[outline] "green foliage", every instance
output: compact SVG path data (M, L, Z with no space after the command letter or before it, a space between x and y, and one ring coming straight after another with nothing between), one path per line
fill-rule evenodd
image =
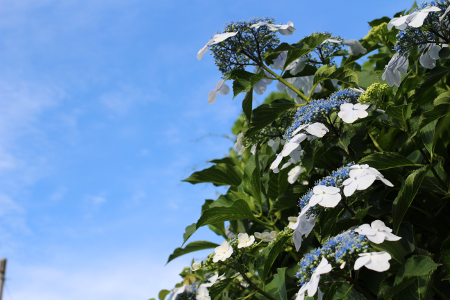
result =
M450 293L450 113L450 50L443 47L433 69L424 68L420 59L423 53L414 45L410 52L408 73L391 87L382 78L393 55L399 29L386 30L391 17L383 17L369 22L371 30L359 43L366 49L365 53L350 55L351 51L326 40L335 35L315 33L293 44L282 43L258 57L248 57L249 65L261 67L257 74L242 70L231 70L226 79L232 82L234 98L244 92L242 104L243 111L232 128L233 134L240 136L243 147L241 156L231 149L228 157L211 161L212 166L194 173L183 181L193 184L204 183L228 187L216 200L205 199L198 221L186 227L183 237L183 245L199 227L206 226L227 241L193 269L186 267L180 275L184 279L175 287L197 292L206 285L211 300L246 299L282 300L295 299L301 285L308 284L322 259L327 259L332 271L321 274L318 285L324 300L395 299L450 299ZM253 91L258 90L261 80L279 81L286 85L286 93L271 93L261 105L253 107ZM199 250L217 248L217 244L205 241L195 241L174 250L168 260ZM318 184L339 189L338 196L331 196L315 188ZM280 60L280 54L287 59L278 74L269 67ZM370 104L370 108L358 105L347 111L348 104ZM342 57L340 67L332 63L334 57ZM316 121L325 127L314 132ZM303 296L310 300L319 298L317 294ZM159 300L166 298L169 291L163 290ZM322 90L303 95L320 85ZM299 73L288 71L299 65ZM296 219L302 209L306 216ZM348 88L364 88L356 93ZM330 99L343 102L331 105ZM214 282L215 274L224 277ZM426 32L430 27L424 26L419 29ZM337 254L338 246L346 251ZM311 127L299 128L302 123ZM402 11L396 17L409 13ZM236 46L238 52L245 48Z

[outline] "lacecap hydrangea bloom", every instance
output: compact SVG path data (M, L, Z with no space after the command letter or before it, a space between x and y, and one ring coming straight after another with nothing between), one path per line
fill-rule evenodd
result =
M259 60L267 50L276 48L280 42L276 32L271 31L267 26L262 26L258 28L252 28L251 26L260 22L265 22L268 24L274 24L274 19L269 17L263 18L253 18L247 21L234 21L227 23L221 33L233 32L237 32L237 34L219 43L209 46L214 55L215 63L224 76L235 69L239 69L243 70L247 65L258 66L255 62Z
M343 183L349 176L351 169L350 167L354 165L350 163L342 167L335 171L330 175L322 179L315 183L315 186L320 186L335 187L341 189L343 188ZM316 217L323 209L323 207L319 205L313 206L310 205L310 201L314 194L314 188L308 191L305 195L300 198L299 202L299 206L302 211L306 213L307 216L312 216Z
M299 263L299 271L296 275L299 280L299 286L303 286L310 282L313 273L322 260L322 258L327 259L328 263L334 268L338 268L345 263L352 263L358 259L358 254L369 252L369 242L366 236L357 234L353 230L349 230L331 238L321 247L313 250L304 256Z
M361 93L351 89L345 89L334 93L329 97L327 99L313 100L309 103L297 109L293 122L289 128L285 132L283 136L287 140L293 137L293 133L296 129L302 125L315 123L316 122L324 122L328 114L334 110L338 110L341 104L348 103L356 104Z

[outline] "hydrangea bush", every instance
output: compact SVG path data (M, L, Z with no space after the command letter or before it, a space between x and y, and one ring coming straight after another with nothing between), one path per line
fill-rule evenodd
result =
M228 187L226 193L213 200L205 200L199 221L186 227L183 240L167 261L200 250L211 249L211 254L202 261L194 261L182 271L180 283L160 292L159 299L181 300L254 299L272 300L309 299L450 299L450 199L449 186L450 162L450 49L450 1L440 0L416 4L409 10L368 22L371 28L363 39L344 39L337 33L314 33L293 44L281 43L282 36L296 34L294 23L280 24L268 17L228 23L197 53L198 60L210 50L223 77L207 97L211 105L218 96L232 92L235 97L243 93L243 113L232 128L237 140L228 157L213 161L213 166L194 173L184 181L194 184L205 183ZM196 229L206 226L224 239L220 245L207 241L189 241ZM279 91L268 96L262 105L253 108L253 92L262 95L273 82Z

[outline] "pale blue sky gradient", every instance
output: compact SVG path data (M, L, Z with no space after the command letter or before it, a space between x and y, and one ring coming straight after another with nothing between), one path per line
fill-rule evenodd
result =
M210 55L205 55L200 63L196 58L197 52L226 21L245 19L256 16L273 16L279 24L293 21L297 30L291 37L281 36L282 41L295 42L314 31L328 31L349 39L364 37L369 28L367 21L409 8L413 1L302 1L231 1L77 0L0 0L0 256L8 258L5 300L68 300L91 299L99 300L146 299L157 296L160 289L173 287L183 266L188 265L193 257L203 258L209 251L187 255L164 266L169 254L181 245L184 228L198 219L204 199L215 199L225 189L179 182L194 170L206 167L208 160L225 156L234 143L222 137L202 137L209 134L230 134L230 128L240 112L242 97L220 96L212 106L207 103L208 92L215 87L221 75L217 70ZM202 228L190 240L208 239L220 243L222 239ZM256 97L261 102L265 95Z

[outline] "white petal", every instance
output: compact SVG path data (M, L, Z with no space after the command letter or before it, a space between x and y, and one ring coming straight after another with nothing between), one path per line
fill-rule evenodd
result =
M230 91L230 87L224 83L223 83L219 89L218 88L218 93L221 95L227 95Z
M358 118L355 112L353 110L351 111L340 111L338 114L339 117L346 123L352 123L358 119Z
M283 83L279 81L278 81L276 85L277 89L281 92L284 92L286 89L286 85Z
M330 194L326 194L323 198L318 204L323 207L327 207L330 208L334 207L338 204L341 199L341 195L339 194L333 194L335 195Z
M213 104L216 101L217 97L217 90L215 89L213 90L211 90L208 95L208 102L209 104Z
M374 252L376 253L371 253L370 260L369 262L365 264L365 267L372 270L379 272L383 272L389 269L390 267L389 261L391 258L390 254L386 252Z
M310 284L308 288L308 297L310 297L314 296L317 291L320 279L320 275L316 275L313 273L311 277Z
M312 196L311 197L309 201L309 204L310 206L314 206L321 202L323 199L323 194L316 194Z
M370 256L361 256L355 261L354 270L358 270L363 266L367 264L371 259Z
M344 187L344 195L347 197L351 196L356 190L358 186L358 184L354 181L352 181L352 182Z
M367 238L372 242L376 244L380 244L384 242L385 236L383 232L376 231L375 234L376 235L367 235Z
M354 105L354 108L358 110L363 110L363 111L367 110L370 106L370 104L364 104L358 103Z
M438 59L440 58L439 56L439 52L441 49L442 48L438 45L435 45L431 46L431 47L428 52L429 56L434 59Z
M350 103L343 103L345 104L341 104L340 107L340 111L349 111L353 110L354 105Z
M272 164L271 163L270 169L272 169L272 170L278 167L278 165L282 162L280 161L284 158L283 157L280 153Z
M203 48L202 47L199 51L197 55L197 59L200 60L201 60L202 56L208 51L209 47L208 43L207 46L206 44Z
M395 235L389 232L385 232L385 240L390 241L397 241L401 239L401 237Z
M329 130L324 124L320 123L316 123L309 125L306 129L306 131L312 135L322 138Z
M288 181L291 185L292 184L296 182L298 177L302 172L302 167L300 166L296 166L291 170L289 171L288 176Z
M297 253L298 252L301 246L302 242L302 236L301 232L297 231L296 229L293 234L293 238L294 244L296 248Z
M214 37L210 40L208 44L211 45L213 45L221 42L231 37L236 35L239 32L226 32L228 33L223 33L214 35Z
M365 190L372 185L376 178L376 176L371 174L367 174L361 177L360 177L356 180L358 185L358 190Z
M324 189L325 193L330 194L336 194L340 193L340 189L336 187L330 186L326 186Z
M303 124L305 125L302 125L295 129L291 134L293 136L295 136L297 133L305 128L309 127L311 125L307 124Z
M420 64L425 68L429 69L433 69L436 65L436 60L431 58L428 54L429 53L425 53L421 55L420 60Z

